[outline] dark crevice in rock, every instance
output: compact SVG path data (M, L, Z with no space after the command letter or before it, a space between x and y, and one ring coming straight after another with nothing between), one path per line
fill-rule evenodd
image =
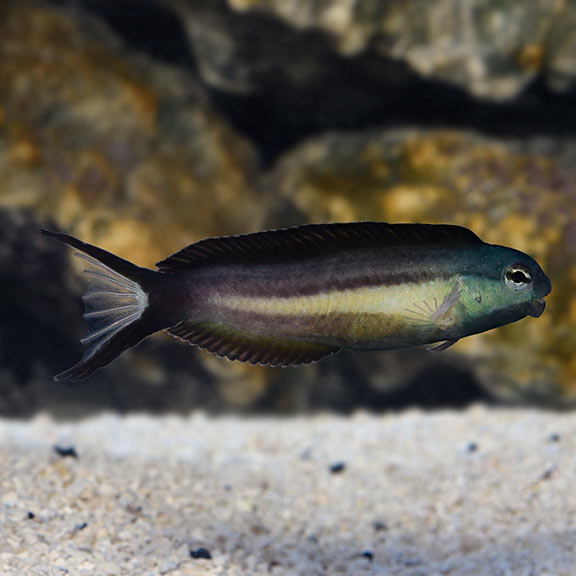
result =
M3 272L0 288L0 364L5 372L13 375L15 381L20 384L29 381L41 366L50 370L65 363L78 346L81 325L80 312L80 302L68 297L68 290L71 273L69 258L55 243L45 241L38 232L41 227L55 227L49 222L41 222L30 213L0 210L0 268Z
M516 103L499 104L477 101L458 88L419 78L415 75L400 87L391 87L351 61L344 61L339 70L318 82L296 90L289 85L277 85L266 88L256 95L243 96L211 90L214 102L235 128L256 144L262 155L264 163L268 165L289 149L305 139L329 130L350 131L373 128L393 128L416 125L422 128L448 128L471 129L487 135L504 137L553 136L576 135L576 97L553 95L536 81ZM390 62L381 62L382 66L390 66ZM359 58L370 60L370 55Z

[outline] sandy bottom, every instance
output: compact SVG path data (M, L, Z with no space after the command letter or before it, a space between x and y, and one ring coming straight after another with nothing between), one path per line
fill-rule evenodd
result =
M360 414L350 418L323 416L276 419L209 418L198 414L189 418L134 416L126 418L108 415L71 424L56 423L42 416L28 422L0 422L0 575L13 575L270 575L491 575L574 575L576 566L576 415L477 407L465 412L429 414L415 411L378 417ZM61 456L53 450L56 445L65 450Z

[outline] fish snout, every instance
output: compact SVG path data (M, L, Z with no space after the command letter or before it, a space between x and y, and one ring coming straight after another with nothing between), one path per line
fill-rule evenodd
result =
M551 293L552 287L549 277L541 270L536 292L534 295L540 298L534 298L528 305L528 315L537 318L541 316L546 308L545 297Z

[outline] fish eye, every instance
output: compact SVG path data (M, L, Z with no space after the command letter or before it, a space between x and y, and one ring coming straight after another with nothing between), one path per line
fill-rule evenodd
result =
M506 286L512 290L519 291L526 289L532 282L532 275L529 269L522 265L516 264L510 266L505 270L504 279Z

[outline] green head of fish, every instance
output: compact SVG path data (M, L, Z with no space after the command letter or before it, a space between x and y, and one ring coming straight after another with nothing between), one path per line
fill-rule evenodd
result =
M462 278L461 311L461 327L469 334L477 333L520 320L526 316L539 317L545 309L545 298L551 291L551 282L536 261L526 254L510 248L487 244L475 250L466 271Z

